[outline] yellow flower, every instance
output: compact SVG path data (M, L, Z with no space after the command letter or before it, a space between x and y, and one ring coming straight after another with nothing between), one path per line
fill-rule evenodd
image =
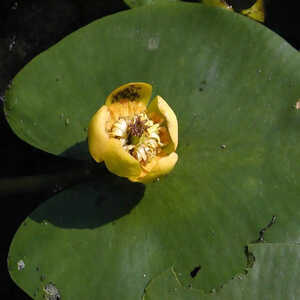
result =
M140 82L134 82L123 85L112 92L106 100L105 104L96 113L92 118L89 125L88 136L89 152L96 162L105 162L107 168L113 173L122 177L126 177L132 181L147 183L154 179L170 172L176 164L178 157L175 152L178 142L178 125L176 116L164 99L160 96L156 96L147 108L152 92L152 86L146 83Z

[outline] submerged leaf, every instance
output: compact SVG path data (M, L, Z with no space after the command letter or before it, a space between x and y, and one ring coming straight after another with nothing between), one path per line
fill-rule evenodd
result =
M164 4L167 3L181 1L179 0L124 0L125 3L129 6L133 8L134 7L138 7L146 5Z

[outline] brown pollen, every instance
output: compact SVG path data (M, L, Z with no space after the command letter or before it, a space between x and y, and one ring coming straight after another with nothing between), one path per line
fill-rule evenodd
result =
M132 136L141 137L146 129L147 129L147 126L145 125L145 121L141 120L140 116L138 116L135 122L129 125L129 135Z

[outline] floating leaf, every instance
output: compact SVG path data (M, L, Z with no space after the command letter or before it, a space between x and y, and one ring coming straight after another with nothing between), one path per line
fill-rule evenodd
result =
M249 249L255 257L255 263L253 267L247 271L247 275L243 274L238 275L228 283L224 285L220 291L210 294L205 294L203 291L191 288L184 288L181 284L176 271L172 268L164 272L152 280L146 288L143 300L158 300L162 299L183 300L236 300L241 299L245 300L262 299L282 300L283 299L297 299L300 295L300 289L298 280L300 273L298 264L300 245L296 244L255 244L249 246Z
M241 13L251 18L261 22L264 22L265 18L265 13L264 0L257 0L250 8L242 10Z
M159 94L166 99L178 117L179 125L178 163L172 173L159 181L146 186L133 184L112 175L105 181L101 176L95 185L85 185L62 192L37 209L20 228L11 244L9 265L13 279L31 296L52 281L63 299L140 299L149 281L173 266L185 288L192 283L193 287L208 291L221 286L243 270L245 263L244 246L257 239L259 231L277 214L278 221L265 235L267 241L298 241L299 200L300 147L300 115L294 107L300 94L300 60L298 52L282 39L261 25L237 14L203 5L183 3L134 9L104 18L81 29L37 57L17 75L7 95L6 112L9 123L17 134L31 144L49 152L74 158L90 159L87 150L85 129L90 119L113 89L127 82L143 81L154 85L153 95ZM17 263L22 259L26 267L21 271L17 271ZM191 273L199 264L201 268L196 277L191 278ZM41 275L47 278L41 283Z
M265 7L264 0L256 0L252 6L251 7L240 10L237 11L240 12L240 13L260 22L264 22L265 18ZM161 4L166 4L164 3L183 1L181 0L124 0L127 5L132 8L137 7L148 5ZM206 5L217 7L219 7L230 10L230 11L234 12L234 9L230 3L230 1L222 0L199 0L199 2L201 2Z
M218 7L224 8L229 10L232 11L233 11L233 10L232 6L228 4L225 0L203 0L202 2L207 5Z

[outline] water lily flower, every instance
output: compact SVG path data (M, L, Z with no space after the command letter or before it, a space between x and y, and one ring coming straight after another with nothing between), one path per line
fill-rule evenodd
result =
M112 92L107 98L105 103L95 114L92 118L89 125L88 134L89 151L94 160L99 163L104 161L107 168L113 173L122 177L127 177L130 181L146 183L150 182L170 172L176 164L178 157L175 152L178 142L178 122L175 114L163 98L157 95L148 106L152 91L152 85L141 82L134 82L123 85Z

